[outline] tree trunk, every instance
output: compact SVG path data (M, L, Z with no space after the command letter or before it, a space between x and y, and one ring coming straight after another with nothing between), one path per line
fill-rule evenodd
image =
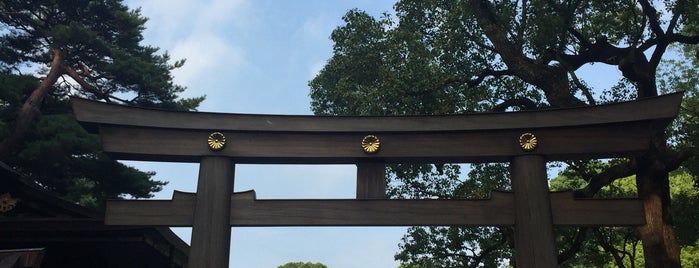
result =
M649 152L637 159L637 185L639 196L644 205L646 224L638 228L640 238L643 243L645 262L646 267L681 267L679 249L672 227L672 223L669 187L669 176L663 159L666 149L666 137L661 133L654 137ZM544 91L548 102L555 107L568 107L586 105L574 96L570 89L567 74L562 67L543 65L530 58L511 42L507 32L502 27L488 1L482 0L471 0L469 2L484 33L507 66L516 76ZM624 77L636 84L639 98L658 95L655 77L659 56L663 54L667 43L659 43L653 56L658 59L649 61L640 49L617 49L605 41L599 43L601 51L595 51L578 56L587 57L592 56L597 52L602 57L598 60L594 58L583 59L581 63L604 61L612 56L618 56L621 60L613 64L617 64ZM607 55L606 49L611 49L611 55Z
M550 66L546 63L541 63L528 57L521 49L521 48L509 40L507 36L507 31L500 26L494 12L487 1L481 0L471 0L470 4L476 12L476 18L484 33L491 42L503 61L514 75L520 78L524 81L541 89L545 94L547 100L552 107L572 107L585 106L586 104L578 98L571 92L566 70L562 67L558 66Z
M0 142L0 159L6 158L15 147L22 141L24 136L41 114L40 109L44 98L62 74L62 55L60 49L54 49L54 53L49 72L47 76L32 92L28 98L27 98L18 112L15 124L14 131L7 137Z
M665 149L665 138L663 134L660 134L655 137L650 149L647 154L637 159L638 163L638 168L636 181L638 190L639 198L643 201L646 224L637 228L642 242L644 255L645 267L652 268L681 267L680 260L680 249L675 238L672 222L669 185L669 175L666 169L662 156Z

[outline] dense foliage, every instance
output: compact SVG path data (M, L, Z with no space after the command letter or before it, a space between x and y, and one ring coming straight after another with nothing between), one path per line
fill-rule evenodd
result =
M290 262L283 265L276 267L279 268L327 268L327 266L321 263L303 262Z
M334 55L310 84L313 110L317 114L360 115L445 114L490 111L509 111L594 105L606 102L631 100L679 90L687 90L681 116L669 131L654 136L651 150L643 157L605 161L578 161L553 164L551 171L565 171L564 179L580 178L579 184L568 184L580 196L606 196L606 188L617 180L634 175L635 195L643 200L647 224L635 229L557 229L560 265L570 267L592 260L622 267L629 266L614 258L634 238L643 242L635 245L646 267L680 267L680 247L695 247L697 240L683 241L674 234L685 232L673 227L673 215L676 228L683 217L696 217L696 209L690 215L675 214L671 205L670 172L681 169L696 182L697 162L695 158L697 70L699 34L699 4L696 0L652 2L644 0L604 1L430 1L402 0L395 5L395 15L389 14L376 18L358 10L351 10L342 18L346 23L333 31ZM512 230L507 228L412 227L407 233L396 256L407 267L489 267L502 266L512 262ZM389 193L394 198L480 198L488 195L490 190L509 188L508 166L501 163L479 164L465 167L453 164L431 163L422 165L393 165L387 168L390 182ZM603 65L611 65L617 68L616 86L595 89L582 75L584 69L601 69L599 76L610 77ZM674 196L676 206L683 206L680 196ZM696 208L697 202L684 204Z
M0 2L0 161L33 179L43 186L67 198L86 205L99 206L104 199L126 196L147 197L161 188L164 182L152 180L153 173L140 171L109 159L99 148L98 138L82 129L71 115L68 97L73 96L123 104L172 109L193 110L204 98L179 99L177 95L185 89L173 83L170 71L182 65L183 61L171 63L168 55L158 53L158 48L141 44L145 20L138 10L130 10L119 0L36 1L8 0Z

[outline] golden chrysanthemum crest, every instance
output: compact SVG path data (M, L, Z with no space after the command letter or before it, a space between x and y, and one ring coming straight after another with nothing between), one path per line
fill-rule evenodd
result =
M380 148L380 140L377 136L373 135L367 135L362 139L361 144L361 146L363 151L368 154L372 154L377 153Z
M518 139L520 147L524 150L527 151L531 151L535 149L538 145L538 141L536 136L533 133L529 132L524 132L526 133L521 134Z
M207 139L207 143L210 150L214 151L218 151L222 150L225 146L226 142L226 138L224 134L220 132L214 132L210 134L209 135Z

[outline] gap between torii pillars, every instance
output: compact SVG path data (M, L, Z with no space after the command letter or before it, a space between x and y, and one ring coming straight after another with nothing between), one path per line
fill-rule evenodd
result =
M232 159L227 157L202 157L200 166L192 229L191 243L188 266L193 268L204 267L223 268L229 266L230 240L231 236L230 215L230 200L233 190L235 165Z
M515 156L510 162L510 173L512 189L514 193L515 219L515 262L518 267L530 268L545 267L558 267L556 250L553 232L553 223L550 196L546 171L546 159L540 155Z
M545 157L540 155L525 155L514 157L510 163L511 183L514 194L515 204L515 261L518 267L530 268L547 267L557 267L557 256L553 231L553 222L549 188L547 178ZM359 162L357 166L357 199L380 199L385 198L386 185L385 172L385 163L379 162Z
M230 250L231 227L229 223L230 215L230 197L233 192L234 183L235 163L228 157L205 157L201 159L194 213L194 221L192 229L191 244L188 267L228 267ZM357 164L357 199L382 199L386 197L385 162L363 162Z

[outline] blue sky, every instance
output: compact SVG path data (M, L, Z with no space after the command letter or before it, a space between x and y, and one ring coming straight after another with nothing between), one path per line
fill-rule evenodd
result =
M224 0L202 1L170 0L127 0L126 4L132 8L140 7L144 16L149 18L144 43L161 48L175 59L187 59L185 66L174 72L176 82L189 88L183 97L206 95L206 99L199 108L200 111L235 113L283 114L311 114L308 82L332 55L332 43L329 38L331 31L342 23L341 17L350 9L358 8L377 16L392 9L393 1L280 1ZM379 268L399 266L393 259L405 227L296 227L292 228L232 228L230 267L241 268L274 268L287 262L298 261L322 262L332 268ZM234 191L256 190L258 198L353 198L355 194L356 167L350 166L237 165ZM157 171L156 179L170 181L164 190L156 195L155 199L170 199L173 190L195 192L199 165L177 163L125 162L142 170ZM185 241L189 241L190 228L174 228Z

